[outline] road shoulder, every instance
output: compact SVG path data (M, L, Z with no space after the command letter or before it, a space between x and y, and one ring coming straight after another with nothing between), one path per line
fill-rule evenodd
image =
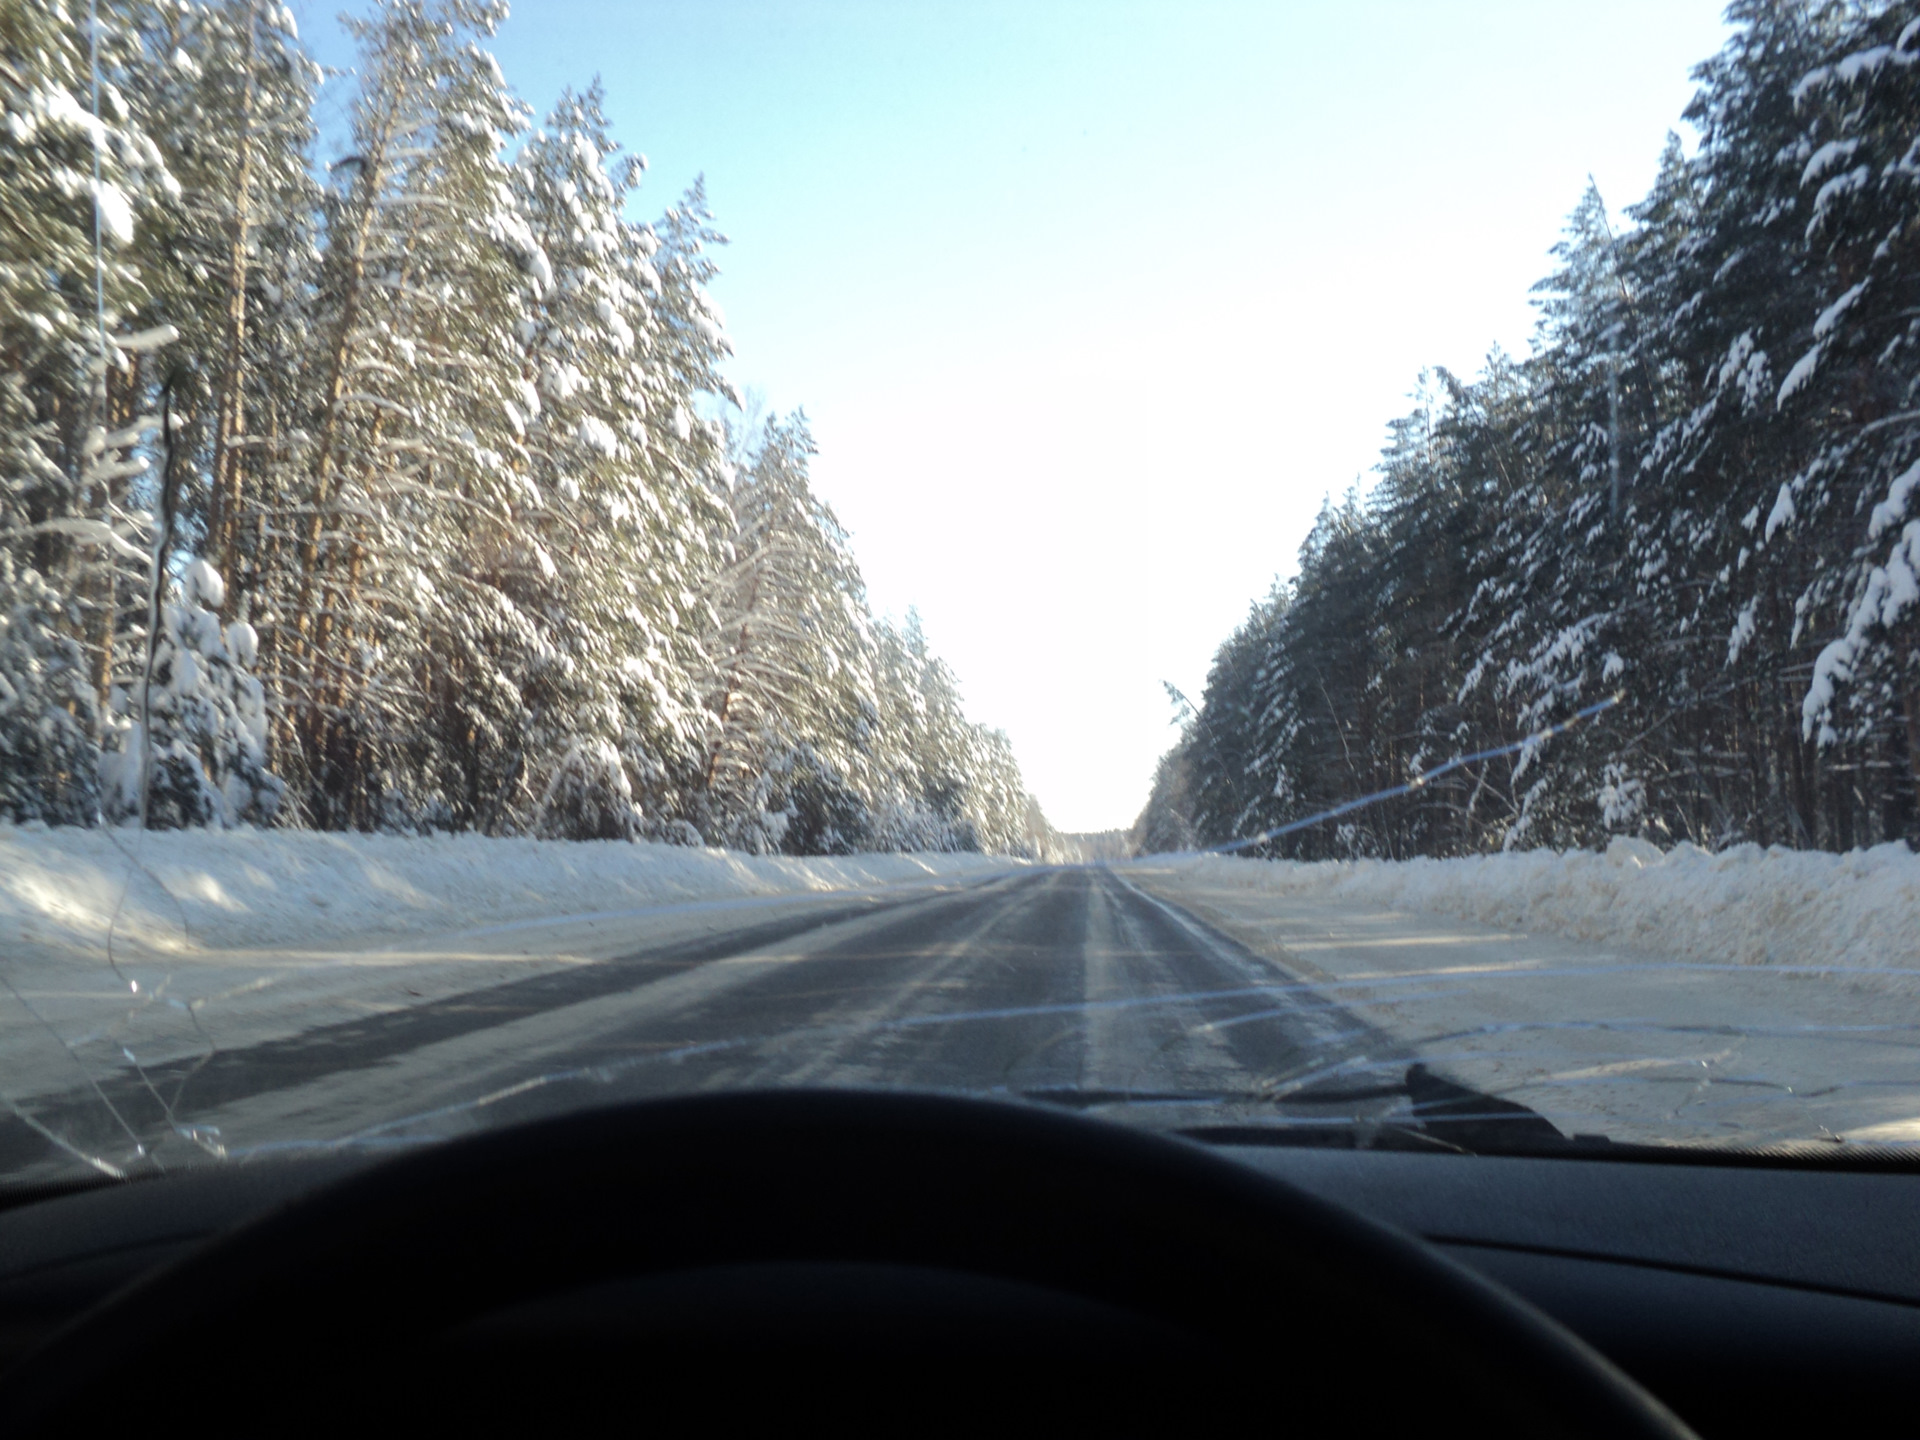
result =
M1920 1003L1906 987L1891 994L1883 978L1778 966L1713 965L1678 961L1651 952L1482 926L1452 916L1365 906L1299 893L1265 893L1242 878L1220 885L1206 868L1142 862L1123 867L1130 882L1212 926L1271 963L1281 977L1310 982L1369 1022L1400 1039L1460 1082L1536 1109L1567 1133L1604 1133L1621 1140L1718 1144L1839 1136L1858 1139L1920 1139L1910 1082L1920 1055Z

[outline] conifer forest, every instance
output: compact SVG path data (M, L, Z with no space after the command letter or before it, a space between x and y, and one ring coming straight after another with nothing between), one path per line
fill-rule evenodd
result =
M0 2L0 819L56 824L237 825L661 840L813 855L886 848L1051 854L1056 842L1001 734L971 722L917 624L875 620L844 531L808 484L812 444L804 414L760 417L720 373L731 348L709 291L721 242L698 185L645 224L633 219L645 166L610 134L597 85L569 93L543 118L517 100L487 46L506 10L490 0L387 0L351 23L359 51L344 154L323 161L315 105L323 74L273 0L97 0Z
M1274 587L1219 650L1197 703L1176 695L1184 725L1132 835L1136 849L1175 850L1253 836L1505 743L1516 753L1461 766L1388 802L1298 830L1260 851L1304 858L1444 856L1510 848L1603 846L1616 834L1717 849L1742 844L1840 850L1920 837L1920 11L1914 4L1735 0L1728 43L1695 71L1691 147L1671 137L1653 187L1618 226L1592 188L1571 215L1551 273L1537 284L1537 338L1525 359L1495 352L1475 379L1432 370L1390 437L1370 489L1324 507L1290 580ZM1619 702L1575 729L1524 744L1577 712L1616 695Z
M697 185L642 224L644 162L611 134L596 83L532 115L486 48L506 11L496 0L384 0L350 23L359 52L342 144L322 150L316 104L324 76L274 0L97 0L0 0L0 819L61 825L236 826L659 840L801 854L901 849L1064 854L1001 735L966 718L956 682L917 626L874 617L845 530L811 488L805 414L763 416L722 373L732 351L710 290L724 241ZM1129 839L1135 852L1183 850L1255 835L1505 745L1380 804L1295 831L1259 852L1310 859L1606 845L1608 837L1843 850L1920 836L1920 6L1872 0L1734 0L1728 44L1698 67L1687 123L1624 224L1590 186L1535 292L1539 325L1526 357L1494 352L1476 377L1428 371L1366 485L1325 506L1297 561L1217 652ZM1552 738L1533 738L1606 699L1612 706ZM1338 477L1287 473L1274 482L1321 489Z

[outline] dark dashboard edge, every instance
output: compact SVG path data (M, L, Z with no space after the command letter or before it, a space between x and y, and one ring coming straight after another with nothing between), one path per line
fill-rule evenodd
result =
M1920 1311L1920 1300L1887 1292L1875 1292L1847 1286L1821 1284L1758 1271L1741 1271L1720 1267L1694 1265L1605 1251L1493 1240L1487 1238L1423 1231L1420 1236L1427 1243L1452 1249L1481 1250L1530 1255L1650 1270L1898 1306Z

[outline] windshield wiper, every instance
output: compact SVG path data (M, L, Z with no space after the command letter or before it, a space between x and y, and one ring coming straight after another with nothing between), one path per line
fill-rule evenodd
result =
M1536 1110L1453 1081L1416 1062L1395 1082L1348 1086L1325 1082L1288 1091L1223 1093L1074 1090L1065 1088L1023 1092L1028 1098L1085 1109L1147 1105L1174 1110L1212 1104L1245 1107L1253 1103L1285 1109L1385 1100L1405 1100L1406 1106L1378 1113L1319 1117L1289 1113L1270 1120L1246 1119L1170 1124L1168 1131L1209 1144L1367 1150L1786 1169L1840 1169L1909 1173L1920 1170L1920 1149L1825 1139L1707 1145L1616 1140L1602 1133L1565 1133Z
M1399 1080L1344 1086L1329 1082L1278 1092L1135 1091L1052 1087L1021 1091L1024 1098L1081 1110L1146 1106L1177 1108L1262 1104L1288 1109L1399 1100L1407 1107L1370 1115L1319 1118L1291 1115L1271 1121L1245 1120L1169 1125L1171 1132L1208 1143L1398 1150L1487 1155L1513 1155L1617 1153L1614 1142L1602 1134L1566 1134L1535 1110L1452 1081L1416 1061Z

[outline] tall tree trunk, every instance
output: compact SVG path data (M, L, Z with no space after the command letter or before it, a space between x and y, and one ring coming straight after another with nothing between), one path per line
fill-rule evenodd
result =
M245 432L245 362L246 301L253 159L253 122L256 83L255 70L256 23L255 0L250 0L246 16L245 75L240 101L239 152L235 183L228 269L225 346L212 464L212 490L208 542L209 560L223 571L228 568L238 521L240 489L240 453L234 444Z
M340 322L328 358L318 450L315 457L309 514L300 546L301 588L296 614L303 649L308 656L317 656L325 650L331 623L325 610L314 620L314 595L320 584L318 563L325 508L332 498L335 454L341 421L341 404L353 348L353 334L365 286L366 254L378 208L377 201L386 148L391 142L396 102L389 100L371 153L360 157L357 185L363 198L349 247Z
M300 576L293 648L304 689L304 724L296 726L315 778L322 779L335 735L326 713L331 695L320 674L331 645L337 595L321 573L321 539L336 477L335 457L342 423L342 405L354 349L354 335L366 283L366 256L377 214L379 188L396 118L397 100L388 98L373 144L361 158L355 184L361 198L348 249L340 320L328 355L318 447L314 462L308 514L298 548Z
M114 552L109 545L96 546L99 559L89 562L79 558L89 553L87 547L73 547L75 562L91 571L75 592L87 596L90 609L84 621L94 694L104 705L110 692L117 606L116 566ZM99 406L91 410L92 423L104 432L110 432L132 416L116 416L112 366L105 366L99 381ZM97 499L82 491L82 507L91 508L97 504L100 521L111 528L113 522L115 482L111 478L99 481ZM81 474L106 460L105 452L91 457L87 453L88 435L83 428L77 443L78 468Z

